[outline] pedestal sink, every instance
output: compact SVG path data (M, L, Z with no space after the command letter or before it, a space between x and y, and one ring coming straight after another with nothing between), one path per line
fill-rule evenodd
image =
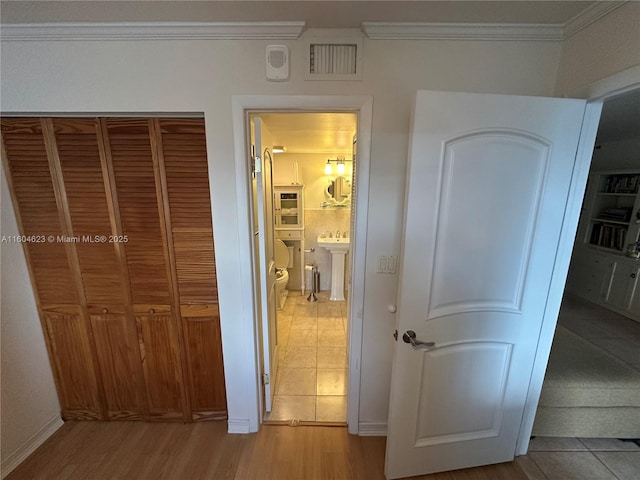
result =
M331 238L325 238L318 236L317 241L319 246L329 250L331 254L331 261L332 265L331 272L331 285L330 300L335 301L340 301L345 300L344 293L344 279L345 259L350 247L350 239L337 237Z

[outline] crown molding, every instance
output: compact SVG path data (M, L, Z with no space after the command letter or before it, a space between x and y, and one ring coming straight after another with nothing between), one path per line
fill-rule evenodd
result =
M464 23L405 23L383 22L363 22L362 27L364 33L371 39L398 39L451 40L514 40L537 41L561 41L563 37L564 24L486 24Z
M371 39L413 40L417 39L432 40L513 40L536 41L561 41L568 38L597 21L628 2L629 1L598 1L563 24L494 24L472 23L417 23L383 22L363 22L362 29L366 36Z
M598 1L575 16L567 21L564 25L564 39L571 37L579 31L587 27L616 9L629 2L627 1Z
M193 22L87 23L12 24L3 24L0 28L0 41L67 41L132 40L201 40L224 39L298 39L305 28L305 21L293 22L249 22L199 23Z

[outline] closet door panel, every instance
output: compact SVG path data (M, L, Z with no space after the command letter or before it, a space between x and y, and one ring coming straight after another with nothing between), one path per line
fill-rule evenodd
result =
M59 398L61 405L62 415L65 420L100 419L99 394L91 354L91 350L85 326L80 307L68 306L42 310L43 322L45 326L53 353L52 358L59 382Z
M95 340L99 365L101 371L105 394L105 400L109 418L115 420L120 419L135 420L143 418L145 400L142 396L138 376L139 361L138 345L133 342L129 333L128 317L123 310L113 307L99 310L90 308L90 318Z
M161 194L156 184L150 139L149 121L145 119L109 119L106 121L122 226L122 234L128 238L125 247L129 272L133 304L152 304L167 305L171 303L166 257L166 241L162 231L158 203Z
M70 281L72 277L59 216L40 119L10 119L4 118L1 122L7 174L12 184L14 205L22 225L22 235L34 238L27 245L27 249L33 281L36 287L36 297L41 305L54 304L79 304L78 296Z
M203 119L159 119L159 125L169 211L172 243L183 331L191 412L194 420L226 418L226 396L221 343L216 272L212 225L205 127Z
M205 130L204 119L160 119L160 123L169 208L170 212L178 287L181 304L212 304L218 302L211 210Z
M174 315L170 306L155 305L141 306L136 306L135 314L146 386L149 409L151 419L183 419L183 405L181 391L181 372L179 366L180 359Z
M182 317L185 335L185 347L187 352L190 396L194 420L203 419L226 418L226 395L224 385L224 377L219 316L217 305L211 306L182 306Z
M124 297L123 280L119 259L113 241L111 219L101 162L97 133L99 126L96 119L53 119L55 134L74 236L79 239L76 245L82 279L87 303L91 305L123 305L127 302Z

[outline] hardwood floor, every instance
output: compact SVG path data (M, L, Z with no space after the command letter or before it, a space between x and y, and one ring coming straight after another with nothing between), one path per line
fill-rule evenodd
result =
M265 426L255 435L230 435L226 433L226 422L208 422L188 424L123 422L66 422L64 426L21 465L8 476L5 480L66 480L152 479L191 480L197 479L220 480L384 480L385 437L361 437L349 435L345 427L311 427ZM514 462L417 477L424 480L526 480L526 476Z

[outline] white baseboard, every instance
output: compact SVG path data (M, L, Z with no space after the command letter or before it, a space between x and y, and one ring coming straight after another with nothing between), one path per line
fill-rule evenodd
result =
M15 451L2 460L0 468L1 472L1 478L3 479L24 461L30 455L60 428L65 424L58 413L51 419L37 432L28 439Z
M249 420L233 420L229 419L228 422L228 434L246 434L250 433L250 425Z
M387 423L385 422L378 423L374 422L360 422L358 436L387 436Z

